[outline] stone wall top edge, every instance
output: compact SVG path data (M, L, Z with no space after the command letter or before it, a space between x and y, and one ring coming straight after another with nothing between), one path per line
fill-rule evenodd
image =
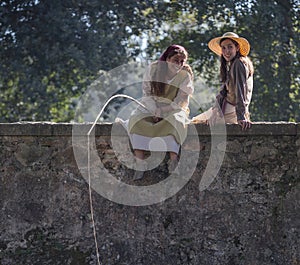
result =
M18 122L14 123L0 123L0 136L73 136L79 136L86 135L92 127L93 123L64 123L42 122ZM233 135L237 136L258 135L283 135L300 135L300 123L286 122L254 122L251 128L245 131L241 130L241 127L235 124L227 124L225 128L223 127L218 130L213 130L208 126L204 124L200 124L190 125L189 132L194 131L191 127L194 126L198 135L211 135L212 133L219 134L224 134L224 131L228 136ZM95 126L95 131L91 132L97 136L107 136L111 135L112 123L102 123ZM122 134L124 134L124 129L120 124L115 127L123 131Z

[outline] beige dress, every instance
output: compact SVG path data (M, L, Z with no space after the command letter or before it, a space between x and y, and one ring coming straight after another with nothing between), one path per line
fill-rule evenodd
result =
M172 80L167 80L167 84L165 88L165 94L160 97L151 95L151 91L150 82L158 62L156 62L151 64L145 75L143 85L143 97L140 102L146 106L147 110L139 106L132 114L128 123L128 131L133 149L147 150L152 151L165 151L178 153L181 145L185 140L187 133L187 125L189 122L188 116L189 112L189 98L193 91L194 90L190 74L186 70L181 70ZM165 107L169 106L170 111L162 114L162 119L158 122L153 122L153 113L157 107Z

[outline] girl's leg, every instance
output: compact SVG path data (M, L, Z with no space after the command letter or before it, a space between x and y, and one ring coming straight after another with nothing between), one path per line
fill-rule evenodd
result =
M148 170L147 169L147 163L148 162L144 161L144 150L134 149L134 153L136 166L135 172L133 178L134 180L138 180L142 179L144 175L144 171Z
M174 173L178 174L178 168L177 170L178 162L178 157L177 153L173 152L168 153L170 154L170 161L168 163L168 169L169 173Z
M135 157L139 159L144 160L144 150L136 149L135 148L134 153Z
M176 160L177 161L178 160L178 156L177 153L173 152L170 152L170 160Z

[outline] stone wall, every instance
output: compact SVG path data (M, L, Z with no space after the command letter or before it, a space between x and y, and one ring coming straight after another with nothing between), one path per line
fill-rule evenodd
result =
M93 217L90 210L89 185L79 169L74 156L72 141L72 124L34 123L16 123L12 124L0 124L0 205L1 209L0 222L0 265L13 264L97 264L96 245L93 232L92 217L94 218L100 264L163 265L187 264L194 265L300 265L300 242L299 238L300 218L300 176L299 172L300 146L300 124L290 123L255 123L250 130L245 132L235 125L227 125L226 148L220 147L225 153L221 168L212 183L202 191L198 187L211 154L211 135L209 127L202 125L197 125L200 152L197 167L188 183L173 196L159 203L137 207L116 203L105 198L92 189ZM122 165L114 155L110 141L111 124L105 124L96 126L95 141L99 156L107 169L119 180L126 181L132 185L148 185L161 181L166 177L165 163L147 173L144 180L136 184L132 183L133 170ZM185 148L195 148L194 139L188 137Z

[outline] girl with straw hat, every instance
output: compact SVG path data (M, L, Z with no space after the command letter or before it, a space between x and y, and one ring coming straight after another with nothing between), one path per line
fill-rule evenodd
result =
M213 125L224 118L225 123L236 123L240 125L243 130L251 127L250 115L249 110L249 105L251 100L253 87L253 73L254 71L252 61L247 57L250 51L250 45L246 38L239 37L236 33L230 32L226 32L226 33L209 41L208 46L210 50L211 50L219 56L221 61L220 68L221 89L216 98L216 105L207 111L191 119L193 123L205 123Z

